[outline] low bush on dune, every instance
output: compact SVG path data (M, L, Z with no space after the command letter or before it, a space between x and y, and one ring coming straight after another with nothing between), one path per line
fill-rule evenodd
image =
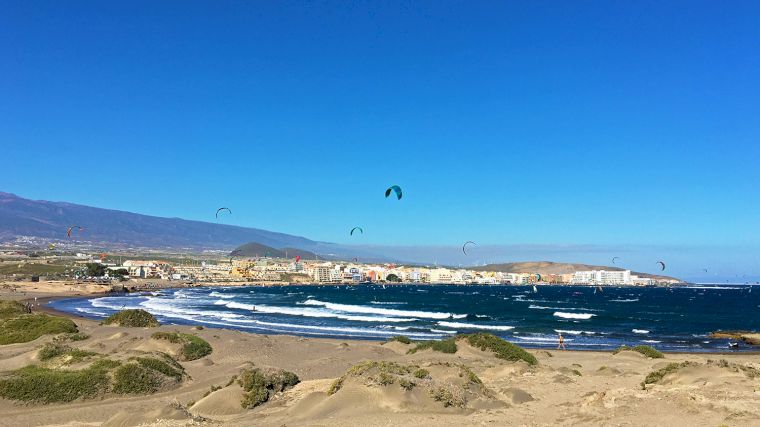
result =
M39 350L38 354L39 360L46 361L59 357L63 357L65 364L77 363L89 357L97 355L97 353L76 348L65 345L54 343L49 343Z
M0 321L0 345L33 341L41 336L51 334L70 333L74 333L78 331L76 324L70 319L42 314L23 314L16 317L7 318Z
M85 340L89 338L89 335L82 333L76 332L74 333L67 333L61 334L53 338L53 341L59 343L79 341Z
M411 339L405 336L401 335L397 336L395 336L388 339L387 342L392 342L394 341L399 342L403 344L407 344L407 345L412 343Z
M623 351L634 351L644 355L650 358L664 358L664 354L650 346L646 345L640 345L631 347L624 345L614 351L613 354L617 354Z
M291 372L283 370L271 371L267 372L257 368L243 370L237 381L245 391L241 403L242 407L248 409L258 406L264 403L277 393L292 387L299 383L300 381L297 375Z
M419 351L430 349L434 351L451 354L456 353L457 349L455 337L442 340L426 341L418 343L415 347L408 350L407 354L413 354Z
M687 367L693 363L687 361L686 362L676 363L671 363L664 367L660 369L651 372L647 375L642 383L641 382L642 389L645 389L646 385L656 383L662 380L665 376L669 374L677 371L682 368Z
M109 384L108 368L94 365L86 369L73 371L50 369L32 365L12 372L6 377L0 380L0 394L3 398L33 403L70 402L79 399L92 398L107 391Z
M88 367L77 370L59 369L32 365L6 373L0 379L0 397L7 399L31 403L43 403L70 402L75 400L90 399L110 393L125 394L140 394L153 393L176 384L182 380L185 370L168 355L161 354L156 356L137 357L124 362L103 358L94 361ZM49 345L41 350L41 359L48 360L63 357L89 357L97 354L59 345Z
M493 351L496 357L502 359L512 361L524 361L531 365L536 365L538 361L535 356L529 353L521 347L496 336L492 334L484 333L459 335L456 339L465 339L472 346L478 348L483 351L488 350Z
M15 301L0 300L0 319L7 319L19 316L26 313L23 304Z
M354 385L358 384L367 387L381 387L398 386L406 392L417 390L428 395L434 400L441 403L445 407L465 407L470 398L491 397L492 393L484 386L480 378L467 366L460 364L448 362L434 363L428 366L436 372L435 379L428 370L416 365L385 361L365 361L350 368L340 377L334 380L327 391L328 396L338 393L350 380ZM420 396L411 398L417 401Z
M146 311L141 309L130 309L128 310L123 310L113 314L104 320L102 324L109 325L114 324L119 326L128 327L156 327L161 325L153 315Z
M152 334L151 338L168 340L169 342L182 345L181 354L181 359L187 361L197 360L212 353L213 349L209 343L201 338L194 335L175 332L157 332Z

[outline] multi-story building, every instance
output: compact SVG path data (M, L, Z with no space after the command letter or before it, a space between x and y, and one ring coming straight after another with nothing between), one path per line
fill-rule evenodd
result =
M607 270L593 270L589 271L576 271L573 276L571 283L576 284L590 284L594 285L609 284L622 284L620 285L632 284L630 270L611 271Z

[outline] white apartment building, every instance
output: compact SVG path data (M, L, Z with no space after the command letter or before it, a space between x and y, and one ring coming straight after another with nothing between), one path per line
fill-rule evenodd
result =
M452 283L452 274L451 270L443 268L438 268L430 270L430 283Z
M315 266L313 269L313 277L316 282L331 282L331 273L333 270L328 266Z
M599 285L603 284L624 285L632 284L630 270L613 271L603 270L593 270L591 271L577 271L575 272L571 281L572 284L588 284Z

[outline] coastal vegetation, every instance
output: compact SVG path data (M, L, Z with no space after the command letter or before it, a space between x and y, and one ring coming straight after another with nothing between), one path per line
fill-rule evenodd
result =
M64 361L60 364L30 365L4 374L0 381L0 397L11 400L43 404L90 399L110 393L121 394L147 394L170 388L181 382L184 376L184 368L167 355L162 354L131 358L125 361L102 358L95 360L86 367L76 370L64 369L60 366L104 356L97 353L55 344L49 344L39 351L39 357L42 362Z
M414 347L408 350L406 354L412 354L429 349L440 352L450 354L458 352L457 341L464 340L470 345L483 351L492 351L496 357L502 359L510 361L523 361L531 365L536 365L538 361L535 356L518 346L492 334L486 333L476 333L472 334L462 334L442 340L433 340L416 343ZM392 338L388 341L394 340L404 343L407 339L411 344L411 340L402 336L401 338L397 337Z
M248 409L253 408L264 403L277 393L282 392L298 384L300 381L297 375L291 372L283 370L265 371L258 368L251 368L243 371L238 378L238 382L245 392L242 398L241 407Z
M47 361L56 358L61 357L64 364L70 364L77 363L97 354L97 353L80 349L57 343L48 343L38 351L38 358L42 361Z
M446 407L465 407L470 398L487 397L492 397L492 393L484 387L480 378L467 366L450 362L434 363L424 368L417 365L385 361L365 361L351 367L340 377L333 381L326 393L331 396L339 392L350 381L365 387L387 387L396 385L406 392L421 392L413 398L416 403L422 396L427 395L435 401ZM436 373L431 375L431 370Z
M129 309L127 310L123 310L113 314L104 320L102 324L109 325L115 324L114 325L126 327L156 327L161 325L156 318L150 313L141 309Z
M486 333L475 333L457 336L458 339L464 339L472 346L484 351L488 350L493 352L497 358L512 361L523 361L531 365L535 365L539 363L536 357L519 346L509 342L492 334Z
M213 351L212 346L206 341L201 338L194 335L175 332L157 332L151 335L151 338L167 340L172 343L177 344L181 344L181 350L180 352L181 360L188 361L196 360L208 355Z
M412 343L412 340L406 336L400 335L399 336L395 336L388 339L387 342L392 342L394 341L402 343L407 345Z
M646 389L646 385L656 383L660 381L667 375L675 372L682 368L689 366L693 363L686 361L679 363L671 363L664 367L651 372L647 375L642 383L641 382L642 389Z
M623 351L632 351L637 352L649 358L657 359L664 358L664 354L650 346L646 345L639 345L631 347L624 345L614 351L612 355L617 354Z
M44 335L66 333L74 333L78 332L76 324L69 319L38 313L28 313L25 308L21 303L14 301L0 301L0 345L28 342L36 339Z
M407 354L413 354L419 351L430 349L434 351L451 354L456 353L457 349L456 338L452 337L447 339L441 340L434 340L421 342L416 344L416 346L408 350Z

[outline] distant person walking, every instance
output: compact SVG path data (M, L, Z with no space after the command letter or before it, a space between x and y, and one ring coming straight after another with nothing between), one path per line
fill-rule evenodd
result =
M557 350L563 349L561 350L566 350L566 348L564 342L564 338L561 333L558 333L558 345Z

